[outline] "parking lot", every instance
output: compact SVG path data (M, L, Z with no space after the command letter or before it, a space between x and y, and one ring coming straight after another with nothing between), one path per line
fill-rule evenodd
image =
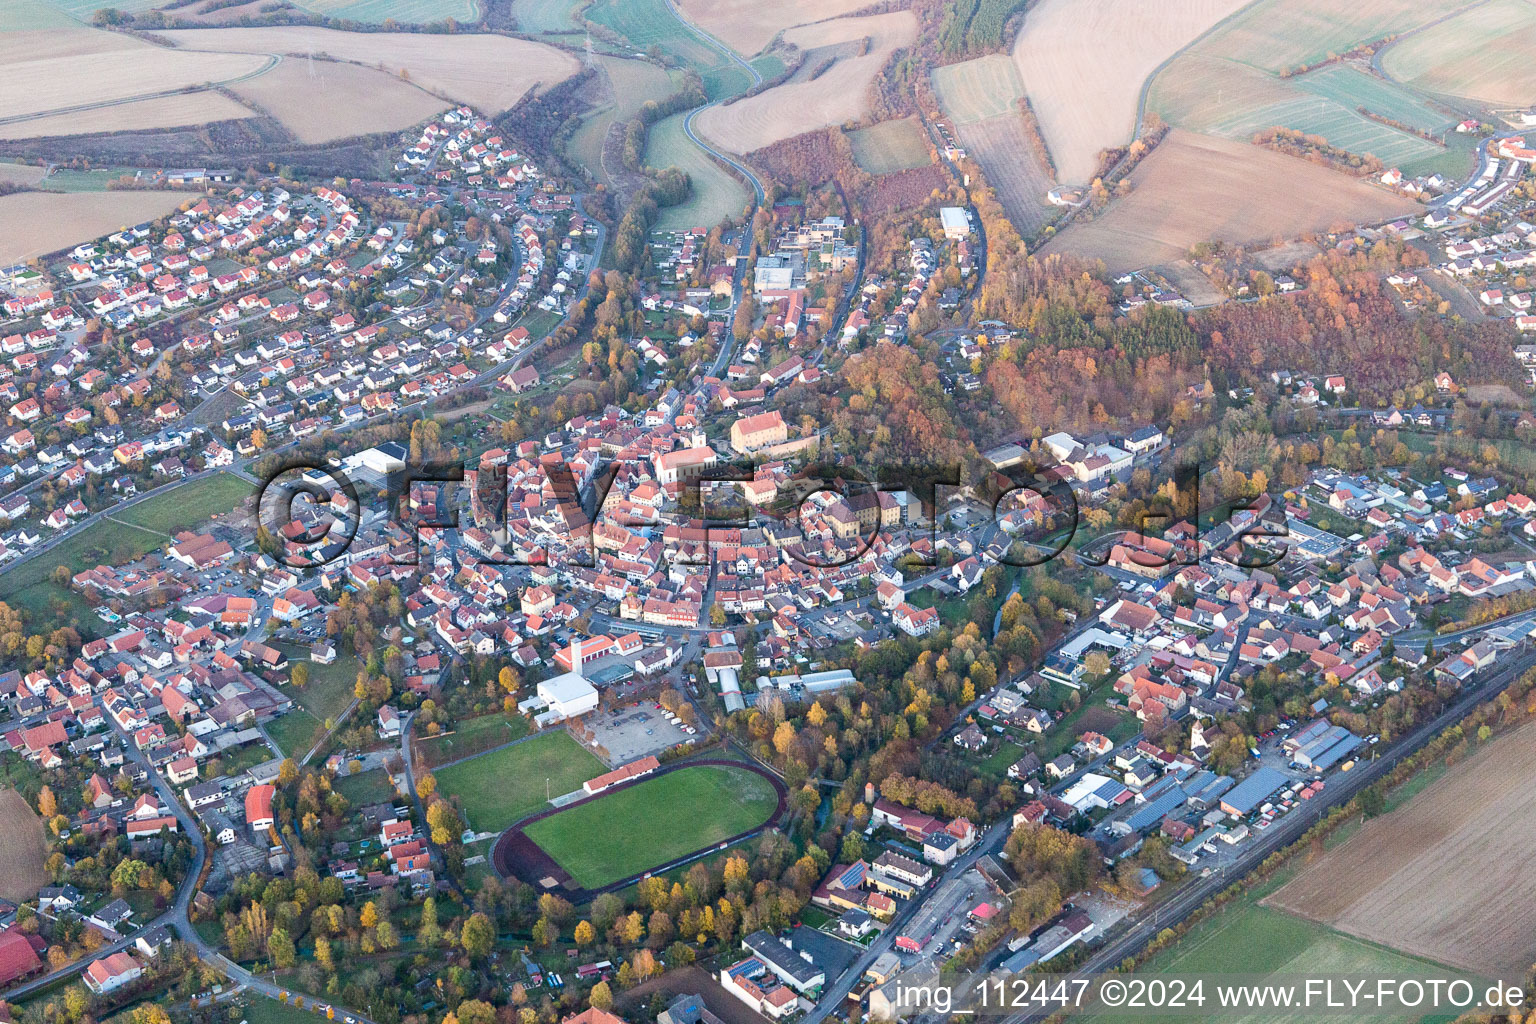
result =
M680 743L697 738L689 735L681 725L669 722L664 716L664 711L652 701L640 700L637 705L633 702L594 714L584 721L593 733L593 742L607 751L607 762L616 766L650 755L656 755Z

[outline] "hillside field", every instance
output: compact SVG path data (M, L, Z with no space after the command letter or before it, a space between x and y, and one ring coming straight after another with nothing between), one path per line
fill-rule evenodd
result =
M680 0L679 7L690 21L743 56L750 56L763 51L778 33L797 26L845 16L869 5L863 0L697 0Z
M276 117L301 143L312 144L379 132L400 130L432 118L450 105L395 75L355 64L287 57L274 70L233 87L237 96Z
M1531 59L1536 50L1536 6L1524 0L1496 0L1474 7L1390 46L1382 57L1382 68L1391 76L1428 91L1504 106L1526 106L1536 102L1536 63Z
M574 15L580 0L511 0L513 14L520 30L532 34L558 35L579 32Z
M602 164L602 154L605 141L613 124L630 121L647 101L664 99L675 90L672 77L665 69L644 61L605 56L598 59L606 79L606 103L585 117L567 142L567 153L596 176L598 180L612 187L613 181Z
M664 0L597 0L585 11L588 19L611 30L626 39L638 55L655 46L681 66L695 70L701 75L707 95L713 99L739 94L750 86L749 76L723 53L691 32L669 9Z
M1466 5L1468 0L1357 0L1348 4L1331 0L1262 0L1248 7L1195 47L1196 51L1274 72L1315 64L1331 54L1344 54L1358 45L1412 30Z
M163 92L199 88L211 83L227 82L258 73L272 62L268 56L251 53L187 52L154 45L129 36L83 27L0 32L0 119L12 122L4 127L15 128L19 118L31 118L56 113L79 114L69 108L91 105L96 107ZM197 123L180 120L175 124Z
M65 248L173 211L189 197L186 193L163 191L106 191L91 193L20 193L0 196L0 263L8 264Z
M1091 221L1075 224L1046 244L1045 252L1069 252L1103 260L1112 272L1180 260L1196 242L1218 239L1245 244L1289 238L1342 223L1375 223L1410 214L1419 208L1414 201L1333 170L1249 144L1173 130L1131 175L1133 190Z
M1137 0L1043 0L1028 9L1012 55L1062 182L1083 185L1093 177L1101 150L1129 143L1135 127L1138 102L1143 83L1163 62L1227 16L1241 8L1245 0L1164 0L1153 5Z
M992 54L971 60L935 68L931 75L934 87L943 110L958 125L973 123L984 119L1018 113L1018 99L1024 95L1023 85L1014 62L1006 54Z
M871 174L885 174L929 165L932 161L924 131L917 119L914 117L883 122L849 133L849 139L855 160L861 169Z
M786 39L799 45L829 46L869 37L868 53L839 58L813 79L790 81L729 104L704 110L695 121L696 130L722 150L739 154L748 153L802 133L863 118L869 110L869 87L894 50L912 41L918 28L915 17L908 11L896 11L885 14L843 19L799 28L786 33Z
M580 62L568 53L540 43L504 36L478 34L362 33L304 26L252 27L170 30L158 34L186 50L217 50L253 56L274 53L304 57L311 53L362 64L408 80L419 88L446 96L491 115L506 110L533 88L548 88L576 73ZM366 89L353 88L345 98L348 103L367 100Z
M1285 79L1255 68L1193 51L1178 58L1155 79L1149 91L1148 106L1170 124L1246 142L1256 133L1276 125L1322 136L1332 144L1357 154L1370 154L1413 175L1436 170L1457 175L1465 174L1471 164L1471 144L1449 130L1458 118L1449 111L1435 106L1403 87L1348 66L1337 65ZM1359 108L1436 136L1444 145L1404 131L1361 113Z
M645 157L647 165L658 168L678 166L690 175L692 190L689 198L680 204L661 209L656 230L674 230L693 227L710 227L727 217L741 217L750 199L748 187L718 164L687 137L682 127L686 114L678 113L651 125Z
M1030 238L1057 215L1058 208L1051 206L1045 197L1054 184L1038 156L1037 145L1026 130L1022 117L1015 113L957 125L956 129L959 140L966 150L980 165L1010 220L1023 237Z

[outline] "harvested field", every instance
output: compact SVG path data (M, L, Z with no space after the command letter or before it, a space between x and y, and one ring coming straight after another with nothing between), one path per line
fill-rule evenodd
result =
M597 58L603 72L604 94L601 107L585 118L567 142L567 153L594 174L598 180L612 188L615 184L614 176L603 166L603 146L612 126L632 120L647 100L660 101L673 91L672 77L666 70L648 62L607 56ZM614 167L614 173L621 171L622 167Z
M917 23L911 12L900 11L879 15L843 19L793 30L785 38L798 44L832 45L867 37L871 40L867 54L837 60L813 80L782 84L737 102L703 111L694 122L697 131L722 149L743 154L806 132L859 119L868 112L868 87L893 51L915 39Z
M1267 900L1271 904L1381 944L1490 976L1523 977L1536 955L1536 865L1529 856L1529 839L1536 827L1536 729L1535 722L1489 744L1393 812L1370 821L1349 840L1325 854Z
M251 53L188 52L155 46L127 36L83 28L16 32L0 34L0 120L49 114L89 104L108 104L135 97L222 82L258 72L270 62L267 56Z
M1005 54L993 54L971 60L936 68L931 72L933 84L945 113L958 125L973 123L984 119L1018 113L1018 101L1025 93L1015 62Z
M864 0L726 0L680 0L679 6L687 19L742 55L749 56L762 51L780 32L802 25L841 17L870 5Z
M373 133L403 129L435 116L449 106L446 102L393 75L354 64L286 57L275 70L233 87L236 95L279 120L302 143L311 144Z
M1195 243L1215 239L1247 244L1292 238L1340 223L1376 223L1412 213L1420 207L1416 202L1333 170L1249 144L1175 130L1131 173L1133 191L1091 221L1074 224L1047 244L1046 252L1070 252L1102 260L1114 272L1181 260ZM1269 187L1256 191L1255 181L1269 182Z
M1140 91L1145 80L1160 64L1242 6L1245 0L1168 0L1153 5L1136 0L1042 0L1028 12L1015 45L1013 56L1062 182L1086 185L1097 168L1099 151L1128 142L1134 130Z
M221 121L255 117L255 112L217 92L203 91L113 104L79 112L51 114L0 124L0 140L82 135L106 132L125 132L208 124Z
M855 160L862 169L871 174L884 174L924 166L933 162L925 133L916 117L882 122L849 134L849 139Z
M0 791L0 897L16 902L29 901L47 880L44 863L46 849L42 822L16 789L6 788Z
M651 125L645 157L647 165L658 168L678 166L690 175L691 195L683 203L662 209L656 225L656 230L675 230L693 227L710 227L729 217L741 218L750 199L747 186L724 169L687 137L683 129L684 114L679 113Z
M1196 307L1204 307L1218 304L1226 300L1226 295L1215 287L1209 278L1192 261L1182 260L1155 268L1180 294Z
M1531 58L1536 49L1536 6L1524 0L1494 0L1486 5L1473 7L1456 16L1392 45L1383 56L1382 67L1389 75L1420 88L1437 93L1468 98L1496 105L1527 106L1536 101L1536 67Z
M1055 216L1059 209L1049 203L1046 196L1053 184L1039 157L1036 144L1026 129L1021 115L1016 112L956 126L958 137L968 154L979 163L1011 222L1024 238L1031 238Z
M12 184L36 184L41 181L45 170L42 166L5 162L0 162L0 182Z
M1331 53L1342 54L1359 45L1413 29L1466 5L1467 0L1358 0L1349 4L1332 0L1262 0L1248 8L1194 48L1199 52L1228 59L1274 72L1317 63Z
M283 27L174 30L160 33L179 47L256 54L324 55L340 60L351 61L395 75L405 72L415 86L493 115L507 109L534 87L548 88L577 72L577 59L548 45L510 37L470 34L350 33L331 29L289 26Z
M187 193L160 191L113 191L90 193L21 193L0 197L0 263L8 264L71 246L170 212L189 198Z
M1271 273L1291 269L1309 261L1320 253L1320 248L1316 243L1304 241L1292 241L1249 254L1261 268Z

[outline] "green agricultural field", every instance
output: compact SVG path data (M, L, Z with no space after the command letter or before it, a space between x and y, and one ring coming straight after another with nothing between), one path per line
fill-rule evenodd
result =
M612 30L624 38L639 52L647 52L653 47L683 66L698 71L702 77L705 91L711 100L743 93L751 84L747 73L720 51L690 32L668 8L663 0L598 0L587 11L588 19Z
M607 767L566 732L560 729L434 772L439 792L459 798L469 827L479 831L499 831L546 807L546 793L557 796L579 789L585 781L604 773Z
M1352 109L1363 107L1373 113L1402 123L1416 129L1440 135L1451 129L1460 118L1445 109L1438 109L1410 91L1378 77L1348 66L1333 65L1293 79L1301 88Z
M612 101L583 119L567 143L567 154L590 170L596 178L611 187L614 183L602 166L602 153L605 141L612 125L632 120L647 101L665 99L674 89L673 78L666 70L648 62L612 57L600 57L600 62L611 84Z
M1352 3L1340 3L1335 0L1263 0L1242 10L1194 47L1195 52L1231 60L1274 73L1320 62L1332 54L1342 54L1362 44L1411 30L1466 5L1465 0L1358 0Z
M626 39L640 52L654 46L680 63L702 71L723 62L723 55L689 32L667 7L664 0L598 0L586 11L589 20L610 29Z
M1191 931L1184 939L1136 971L1139 976L1170 975L1252 974L1272 976L1276 982L1291 982L1306 977L1340 975L1407 978L1445 975L1445 967L1344 935L1318 924L1246 901L1230 906ZM1299 1015L1260 1010L1244 1016L1230 1011L1221 1018L1234 1024L1277 1024L1304 1019ZM1401 1021L1401 1016L1361 1014L1350 1020ZM1123 1016L1088 1014L1086 1021L1125 1020ZM1199 1021L1210 1017L1159 1017L1170 1022ZM1449 1016L1427 1019L1450 1020Z
M1462 13L1392 45L1383 55L1382 67L1390 76L1431 92L1468 98L1500 106L1527 106L1536 101L1536 70L1530 55L1536 51L1536 8L1522 0L1494 0L1482 5L1471 5Z
M530 34L564 34L577 32L576 11L583 0L512 0L512 11L519 29Z
M398 22L416 24L440 21L451 18L462 24L472 24L480 20L481 8L477 0L297 0L298 6L327 16L370 23L380 23L391 19Z
M1017 101L1025 92L1014 61L1007 54L995 54L936 68L932 71L932 81L944 111L957 124L969 124L991 117L1018 113Z
M1359 107L1424 130L1437 131L1453 120L1450 115L1431 106L1408 89L1346 67L1334 66L1286 80L1250 66L1195 53L1181 56L1153 81L1148 107L1176 126L1242 141L1269 127L1282 126L1325 137L1330 143L1357 154L1373 154L1386 165L1399 167L1410 174L1438 170L1462 174L1470 165L1470 151L1465 141L1452 136L1446 147L1364 116Z
M767 82L784 73L786 66L784 60L771 53L767 53L754 58L748 62Z
M9 0L0 6L0 32L78 27L78 22L64 11L61 5L38 0ZM152 2L146 6L156 6Z
M47 5L79 22L89 25L94 12L104 6L112 6L129 13L138 14L163 5L163 0L126 0L108 5L88 0L47 0ZM9 30L27 28L57 27L51 24L41 24L31 21L33 15L28 11L26 22L19 26L13 24L15 17L11 12L5 12L0 18L0 29ZM0 6L0 13L13 5L17 0L9 0ZM29 8L35 5L27 4Z
M924 131L917 119L913 117L882 122L850 133L849 138L855 160L861 169L871 174L885 174L929 165L932 161Z
M683 203L661 210L656 230L675 230L699 226L711 226L728 217L741 217L750 199L747 186L722 168L685 135L683 128L684 114L679 113L651 125L645 158L648 165L658 168L677 166L689 174L692 188L690 196Z
M525 832L583 887L597 888L691 853L768 821L777 807L777 795L766 779L744 768L711 765L683 768L540 820L529 826Z

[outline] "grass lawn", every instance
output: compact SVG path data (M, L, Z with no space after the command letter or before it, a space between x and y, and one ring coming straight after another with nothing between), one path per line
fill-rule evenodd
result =
M752 771L721 766L699 766L681 769L537 821L526 833L581 885L593 889L678 858L763 823L773 814L778 800L770 783Z
M295 708L286 714L268 723L266 731L286 756L302 757L320 737L323 727L321 721L301 708Z
M660 169L676 165L690 175L690 196L681 203L662 209L656 224L656 230L676 230L717 224L727 217L741 217L750 199L747 187L726 171L686 136L683 123L686 114L678 113L652 124L649 132L645 160L648 165Z
M434 773L440 793L459 797L469 826L477 831L499 831L546 807L546 791L551 795L562 795L580 787L587 780L605 772L607 767L566 732L559 729L469 760Z
M1003 739L994 746L993 752L974 766L979 774L988 775L999 779L1005 776L1008 768L1024 754L1026 748L1007 739ZM993 739L998 738L988 730Z
M308 648L301 645L279 643L274 645L288 656L291 663L308 662L309 680L302 689L285 684L282 688L285 694L293 698L297 704L321 721L338 716L353 699L356 679L361 666L354 655L340 655L330 664L324 665L308 661Z
M333 788L348 800L349 804L356 807L368 804L392 801L396 799L395 789L387 773L381 769L375 769L335 780Z
M324 1019L323 1015L319 1016L307 1008L303 1009L268 998L260 996L250 995L243 1002L239 1018L251 1024L295 1024Z
M520 715L495 713L462 720L450 734L419 739L416 744L426 766L442 764L521 738L528 733L528 721Z
M255 497L256 486L241 478L227 473L217 473L190 482L166 494L113 514L113 519L158 531L169 537L181 529L199 526L212 516L229 512L246 499Z

